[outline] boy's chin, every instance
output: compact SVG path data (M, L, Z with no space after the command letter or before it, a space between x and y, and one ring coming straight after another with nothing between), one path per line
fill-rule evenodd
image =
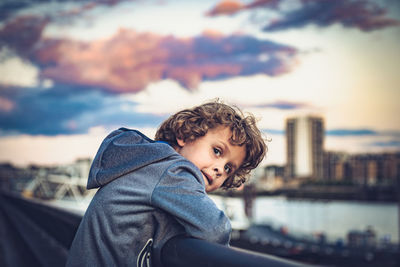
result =
M205 191L208 193L215 191L216 189L211 187L207 185L206 184Z

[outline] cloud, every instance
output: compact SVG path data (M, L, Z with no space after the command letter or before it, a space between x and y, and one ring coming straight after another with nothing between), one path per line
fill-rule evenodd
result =
M295 66L297 50L292 47L243 35L218 36L214 35L204 35L185 39L121 29L121 30L109 39L86 42L67 40L44 39L31 57L42 69L40 74L42 78L48 78L57 82L96 87L102 88L109 92L122 93L134 93L142 90L152 83L166 79L176 80L185 87L191 89L196 88L201 81L224 79L237 76L247 76L261 73L272 76L282 75L290 71Z
M71 1L59 0L42 0L38 1L34 0L2 0L0 3L0 22L11 18L20 11L26 9L36 7L45 7L40 10L42 15L52 19L53 20L57 20L68 17L75 16L79 15L86 11L90 10L98 6L114 6L120 3L125 2L131 0L101 0L97 1L91 0L75 0ZM53 4L57 3L57 5Z
M261 40L245 35L219 35L206 33L192 38L176 38L172 36L165 36L149 33L142 33L132 30L122 29L110 38L86 42L74 40L47 38L43 36L44 29L50 22L49 18L31 15L17 17L8 21L0 30L0 48L10 50L9 54L21 59L27 66L32 64L39 68L38 80L49 79L57 83L78 85L101 88L109 92L120 93L135 93L146 88L149 84L166 79L171 79L177 81L186 88L191 89L197 88L200 82L210 80L219 80L239 76L248 76L258 74L265 74L271 76L277 76L290 72L297 62L296 58L298 51L293 47L266 40Z
M49 21L45 18L34 16L20 16L10 21L3 26L0 30L0 48L12 48L13 52L17 53L20 57L26 58L30 56L33 52L34 47L38 44L42 36L42 32Z
M273 135L285 135L285 131L284 130L276 129L266 128L268 129L261 129L261 130L264 134Z
M15 106L13 102L6 98L0 96L0 112L9 112L13 110L14 106Z
M2 21L8 18L15 13L20 10L28 7L33 4L33 1L24 1L4 0L0 2L0 21Z
M211 10L206 13L207 16L230 15L232 15L244 10L258 8L262 7L263 8L271 8L275 9L278 5L281 0L256 0L248 4L244 4L238 1L232 0L224 0L215 5Z
M377 131L368 129L331 129L325 131L325 135L329 138L330 137L366 137L395 138L399 140L394 140L382 142L380 142L370 143L376 145L381 144L381 146L386 146L395 145L399 144L400 140L400 133L398 132L389 132L391 133ZM269 129L263 129L264 132L271 134L285 134L285 131L283 130L272 129L268 128Z
M326 131L326 134L330 136L359 136L374 135L378 135L378 132L373 130L367 129L334 129Z
M397 18L391 18L388 14L388 6L383 7L379 5L377 1L367 0L301 0L299 4L293 4L293 2L281 0L257 0L245 5L239 2L228 0L230 1L222 1L206 14L209 16L226 15L232 15L244 10L257 10L266 11L266 9L277 12L281 17L271 20L266 15L264 21L269 21L263 28L264 31L280 31L295 28L300 28L309 25L315 25L321 27L327 27L337 23L347 28L355 28L367 32L400 25L400 20Z
M250 106L254 108L270 108L284 110L291 110L307 108L312 107L309 104L301 102L281 101L277 101L273 102L260 104Z
M393 151L400 151L400 132L395 130L391 131L382 131L370 129L365 129L362 128L358 129L330 129L325 132L326 136L326 148L329 150L339 150L346 151L350 153L379 153Z
M54 136L52 135L87 133L90 128L100 126L104 126L108 128L114 128L124 126L128 127L149 126L158 125L166 116L156 115L148 113L140 113L135 110L136 103L119 97L114 95L109 95L96 91L58 85L56 89L43 91L29 90L29 91L16 88L11 89L7 89L0 91L0 102L8 104L8 108L0 110L0 133L3 135L18 134L45 135Z
M400 132L396 131L391 131L391 132L363 129L355 130L357 129L343 129L341 130L328 130L325 139L325 149L329 151L345 151L349 153L376 153L391 152L400 151ZM338 134L328 134L332 131L338 131Z
M0 77L0 85L7 86L11 86L30 87L38 85L38 76L39 70L29 62L18 57L7 49L3 48L4 49L0 49L0 73L2 74Z
M234 14L243 9L245 5L238 1L232 0L226 0L219 2L215 7L208 12L207 13L206 15L210 16L225 15L230 15Z
M387 148L386 147L392 148L396 148L400 149L400 140L388 140L390 141L386 141L374 142L370 143L370 146L375 146Z
M69 7L60 8L61 2L56 1L56 5L48 5L51 15L41 15L32 11L28 14L10 17L0 29L0 48L11 50L15 58L20 58L27 66L32 65L39 68L39 74L35 76L36 82L46 79L58 83L100 88L108 92L121 93L136 93L146 88L149 84L167 79L171 79L177 81L186 88L191 89L197 88L201 81L218 80L239 76L248 76L258 74L265 74L271 76L277 76L290 72L296 64L297 50L291 46L280 44L243 35L229 35L225 36L205 33L202 35L190 38L176 38L172 36L165 36L149 33L142 33L132 30L122 29L110 38L86 42L66 39L45 38L43 32L50 23L60 20L60 10L76 10L86 9L96 4L92 1L78 1ZM6 11L11 13L35 5L32 1L13 2L7 1L2 5ZM95 3L104 5L114 5L122 1L106 0ZM18 85L18 83L6 81L0 81L2 85ZM263 5L265 1L256 1L253 6ZM37 6L46 6L46 0ZM59 11L51 13L55 8ZM21 86L30 86L26 84Z
M327 0L303 0L300 8L294 10L284 14L283 18L277 20L268 25L263 28L264 31L275 31L284 30L292 28L300 28L311 24L321 27L326 27L337 23L348 28L357 28L362 31L366 32L380 29L392 26L400 26L400 20L387 17L387 9L381 7L374 2L366 0L356 0L352 1L344 0L337 0L333 1Z

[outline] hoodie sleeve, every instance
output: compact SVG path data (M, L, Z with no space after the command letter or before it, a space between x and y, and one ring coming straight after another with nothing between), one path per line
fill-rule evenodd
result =
M151 198L152 205L163 210L173 216L182 225L189 236L225 245L229 243L231 228L229 220L225 215L206 194L204 185L202 179L192 166L186 162L180 162L169 167L163 175L153 191Z

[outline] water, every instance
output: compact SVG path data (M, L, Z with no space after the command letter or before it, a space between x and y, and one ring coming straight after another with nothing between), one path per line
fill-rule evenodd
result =
M303 235L310 235L323 232L327 235L328 240L333 242L339 239L346 240L347 233L351 230L365 231L367 227L372 226L376 232L378 240L388 239L392 242L398 243L398 206L394 203L361 202L349 201L335 201L297 200L291 200L281 196L275 196L273 197L259 197L255 199L253 213L254 215L253 222L263 224L269 224L275 227L285 226L291 233ZM224 210L231 219L233 228L245 228L250 224L244 212L244 204L242 198L228 198L212 195L211 197L220 208ZM90 201L88 200L78 204L72 201L62 201L58 200L48 204L55 205L83 215Z
M269 224L276 227L285 226L291 233L310 235L323 232L327 235L328 240L333 241L340 239L345 240L348 232L351 230L365 231L368 227L372 227L376 232L378 240L388 239L392 242L398 242L398 206L394 203L355 202L353 201L326 201L304 200L291 200L278 196L276 197L260 197L256 198L253 211L254 215L253 221L256 223ZM227 210L227 214L231 216L233 221L243 223L247 220L244 214L243 201L239 198L228 198L224 199L217 197L213 197L217 204Z

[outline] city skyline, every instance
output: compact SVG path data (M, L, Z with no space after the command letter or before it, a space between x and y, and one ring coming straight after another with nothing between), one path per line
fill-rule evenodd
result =
M307 114L315 114L325 119L325 151L364 152L400 151L400 108L396 101L400 98L398 69L400 60L400 3L392 0L317 1L311 0L287 1L283 0L255 1L132 1L43 1L39 4L34 1L21 1L19 6L8 0L0 3L0 151L0 160L18 164L52 164L73 162L76 158L93 157L102 139L112 130L119 127L136 128L153 137L157 126L169 115L183 108L190 107L218 97L228 103L236 105L260 118L259 125L271 141L265 164L286 164L285 123L287 118Z

